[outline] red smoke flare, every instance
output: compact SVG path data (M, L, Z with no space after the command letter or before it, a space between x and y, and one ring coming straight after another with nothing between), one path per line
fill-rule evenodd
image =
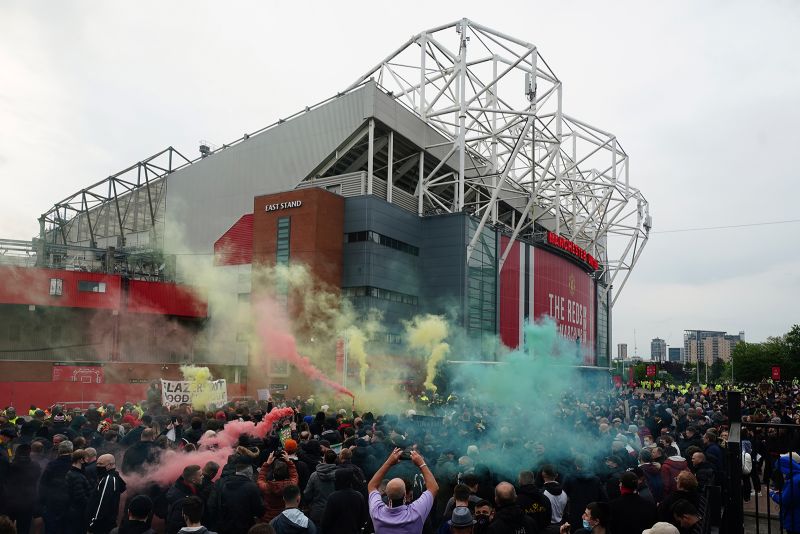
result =
M208 461L213 461L222 466L226 464L229 456L234 453L234 446L238 444L239 437L244 434L262 438L266 436L277 422L293 416L295 411L291 408L274 408L258 425L250 421L232 421L226 424L224 429L211 438L202 438L199 444L204 449L187 453L169 450L162 454L158 463L153 465L142 475L135 474L123 476L129 488L141 488L147 484L154 483L164 487L172 484L181 476L184 468L190 465L197 465L204 466ZM217 447L212 449L208 447Z
M285 312L277 306L275 302L265 298L256 303L256 315L257 319L256 330L265 351L271 358L290 363L307 377L320 382L338 392L354 398L354 394L346 388L330 379L321 371L306 357L298 353L295 338L290 332L285 316Z

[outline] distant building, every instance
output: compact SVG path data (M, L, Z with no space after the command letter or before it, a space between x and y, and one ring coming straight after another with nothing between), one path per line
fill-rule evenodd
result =
M729 335L724 331L686 330L684 334L684 347L685 361L695 363L699 360L711 365L718 360L726 362L730 360L733 349L739 342L743 342L745 337L744 331L740 331L738 335Z
M618 350L617 351L617 359L622 360L627 360L628 358L627 344L623 343L621 343L617 345Z
M667 346L665 340L660 338L654 338L651 342L651 360L655 362L662 362L666 361L667 355Z
M668 362L675 362L679 363L684 361L684 349L681 347L668 347Z

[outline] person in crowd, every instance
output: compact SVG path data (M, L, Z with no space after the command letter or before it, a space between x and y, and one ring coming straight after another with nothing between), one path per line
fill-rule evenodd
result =
M198 496L202 482L202 468L198 465L193 464L185 467L181 475L169 489L166 494L167 510L165 521L165 530L166 534L175 534L185 526L183 508L186 501L189 497Z
M496 507L494 519L490 525L488 531L491 534L501 534L512 532L519 534L534 534L538 532L538 527L536 522L531 516L527 515L520 505L517 502L517 496L516 491L513 485L507 482L500 482L495 489L495 499Z
M288 457L293 463L297 472L298 477L298 481L297 485L304 491L312 471L307 463L303 461L300 461L299 452L299 443L294 439L288 438L284 443L283 449L287 453Z
M450 519L447 523L450 534L473 534L476 522L473 518L473 516L468 507L455 507Z
M611 516L610 529L614 534L638 534L656 522L657 516L657 509L654 503L643 498L639 495L637 490L639 482L638 476L629 471L622 474L620 478L620 497L609 502L609 507Z
M223 476L215 486L209 499L210 517L212 518L214 530L220 534L240 534L249 530L264 514L264 505L257 485L253 480L253 469L252 460L245 455L237 454L229 463L233 465L234 473L227 476Z
M285 505L285 509L269 523L277 534L316 534L317 530L315 523L304 514L299 508L300 501L302 496L298 485L289 485L283 488L283 497Z
M677 478L680 473L689 469L686 459L679 454L677 450L668 447L665 451L665 456L667 456L662 464L660 469L662 489L662 499L666 498L677 489Z
M526 470L518 473L518 482L517 503L527 515L533 518L536 522L539 530L543 530L550 525L552 516L552 507L550 501L535 484L535 477L533 472Z
M42 471L40 465L31 458L32 445L26 444L20 444L17 448L13 459L8 467L5 475L0 478L0 484L8 489L4 493L3 500L5 512L16 524L18 534L29 534L34 516L39 514L38 486Z
M651 528L643 530L641 534L679 534L677 527L667 522L656 522Z
M716 434L708 430L703 436L702 440L703 440L704 453L707 461L714 467L714 471L718 474L718 478L724 471L724 459L722 450L718 443L718 439Z
M130 500L128 507L127 519L121 523L121 525L111 530L110 534L155 534L155 531L149 526L148 521L153 510L153 504L151 499L145 495L137 495Z
M140 440L134 443L125 451L122 464L122 474L136 473L143 474L148 466L157 462L158 454L158 448L155 442L156 436L156 431L152 428L145 428L141 433Z
M697 451L692 456L692 465L691 470L696 477L701 491L708 486L715 485L716 483L716 472L713 465L708 462L704 453Z
M542 467L541 476L543 480L543 494L550 502L551 512L550 525L560 525L569 501L567 493L563 489L561 485L557 480L557 473L555 467L551 464L546 464Z
M492 521L494 518L494 508L491 502L487 500L481 500L475 504L474 519L475 517L475 525L474 530L475 534L486 534Z
M674 522L673 524L677 525L678 529L681 534L699 534L701 531L701 524L702 518L697 508L692 504L685 500L679 500L673 505L672 510Z
M126 491L126 484L116 470L116 461L113 455L105 454L99 457L97 461L97 468L99 480L90 497L87 511L89 515L88 532L95 534L107 534L117 526L117 519L119 512L119 504L121 495Z
M778 469L783 477L783 485L780 491L770 489L769 496L773 501L779 505L781 521L783 528L788 532L793 533L800 532L800 454L794 452L780 455L777 464Z
M460 506L466 506L474 509L474 504L481 500L478 496L471 492L470 488L466 483L456 484L453 490L453 495L447 502L443 516L446 519L451 516L454 508ZM473 487L477 488L477 479L472 475L467 475L461 479L465 480L471 477L476 480L475 486Z
M86 510L92 490L92 486L85 474L83 469L85 462L85 450L75 450L71 456L72 464L70 469L65 475L67 492L69 500L66 516L66 530L72 534L85 534L86 530Z
M672 508L677 501L686 500L699 509L700 501L700 497L698 480L689 470L680 472L676 478L676 489L667 496L658 506L658 520L664 522L673 522Z
M401 534L415 532L421 532L426 519L430 513L435 498L439 490L439 486L425 460L416 450L410 452L410 460L420 471L424 479L426 489L419 498L410 503L406 502L407 494L405 481L398 478L391 479L386 488L386 495L388 499L388 504L383 502L377 489L383 479L391 468L399 462L404 450L400 448L395 448L369 481L368 485L369 499L368 503L369 511L376 534Z
M325 534L359 534L364 527L368 518L368 512L365 497L355 489L359 476L354 469L346 468L340 468L335 471L335 490L328 498L320 527Z
M202 469L202 481L198 493L204 503L207 503L214 486L214 481L220 470L219 464L214 461L207 461Z
M577 456L574 461L574 475L565 481L564 490L570 498L570 505L567 512L567 522L574 526L575 531L579 528L582 523L582 517L589 504L593 502L604 502L606 499L606 495L599 477L587 470L588 460L582 456Z
M581 526L573 531L582 534L608 534L612 532L609 527L610 517L610 511L607 503L597 502L592 502L587 505L581 517ZM560 529L560 534L569 534L573 527L568 523L564 523Z
M185 525L179 530L179 534L216 534L201 524L204 513L204 504L201 498L195 495L191 495L184 499L182 509L182 520Z
M92 487L96 486L98 479L96 466L97 458L97 450L91 446L84 449L84 456L83 471L87 479Z
M329 496L335 489L335 475L337 458L337 454L331 450L327 450L324 455L324 463L317 465L315 470L310 476L308 483L304 492L304 501L310 508L310 518L317 524L321 524L322 517L324 513L325 505Z
M282 512L284 508L283 492L286 487L291 485L298 486L299 480L295 462L290 459L288 452L283 450L278 460L276 453L272 452L262 466L258 476L258 484L265 506L265 512L261 521L269 522Z
M57 446L58 456L49 462L42 475L39 485L40 500L43 508L43 517L45 525L45 534L59 534L66 533L67 521L66 517L69 507L69 494L67 484L66 475L72 466L73 443L69 441L62 441Z

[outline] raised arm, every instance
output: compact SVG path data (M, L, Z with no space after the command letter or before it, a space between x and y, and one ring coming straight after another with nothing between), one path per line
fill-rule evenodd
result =
M397 464L402 453L402 449L398 448L395 448L384 463L377 471L369 482L367 488L369 493L377 490L381 482L385 477L390 468L396 464Z
M411 451L411 460L420 470L424 478L426 488L434 497L437 495L439 487L432 472L425 462L425 458L416 451Z

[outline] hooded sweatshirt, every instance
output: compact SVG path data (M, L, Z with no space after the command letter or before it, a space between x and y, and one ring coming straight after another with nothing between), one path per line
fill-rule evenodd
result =
M310 508L310 519L316 523L321 523L328 497L335 491L335 478L336 464L319 464L316 468L315 472L311 474L308 483L304 492L304 498L306 503Z
M661 474L663 489L663 497L665 498L677 489L677 485L676 478L679 473L685 470L689 470L687 462L682 456L671 456L666 459L661 467Z
M800 463L791 458L789 454L783 454L778 459L776 463L778 468L783 475L785 481L781 492L770 492L771 499L780 505L780 515L782 524L784 529L790 532L797 532L800 528Z
M316 534L317 530L315 524L299 510L295 508L285 510L269 523L274 529L277 534L298 534L303 533L312 534Z
M544 482L543 491L544 496L548 498L551 504L552 515L551 516L551 524L560 524L568 501L568 496L563 490L561 484L555 481Z

